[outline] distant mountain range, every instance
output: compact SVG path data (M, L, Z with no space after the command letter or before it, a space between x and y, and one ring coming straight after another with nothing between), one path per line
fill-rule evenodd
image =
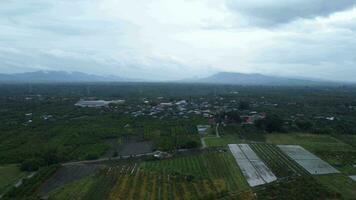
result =
M112 76L101 76L88 74L80 72L53 71L37 71L33 72L22 73L10 74L0 74L0 81L3 82L115 82L130 81L129 79L125 79L120 77Z
M231 73L233 72L221 72L205 78L197 79L191 79L187 82L204 83L226 84L239 85L277 85L275 86L282 85L287 86L320 85L330 85L341 84L339 83L330 81L320 80L316 80L304 78L292 78L282 77L270 76L259 74Z
M259 74L248 74L240 73L224 72L220 72L208 77L203 78L187 79L174 82L193 83L225 84L238 85L283 85L287 86L320 85L330 85L343 84L335 82L320 80L315 80L304 78L293 78L270 76ZM33 72L10 74L0 74L0 82L45 82L43 83L52 82L120 82L145 82L142 80L126 79L121 77L113 76L105 76L93 75L85 73L79 72L53 71L37 71Z

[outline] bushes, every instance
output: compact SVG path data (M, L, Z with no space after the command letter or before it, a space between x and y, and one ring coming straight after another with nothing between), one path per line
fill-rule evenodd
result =
M277 115L273 115L269 116L265 117L267 118L257 120L256 123L256 127L258 127L258 128L266 131L270 133L273 132L279 132L283 131L283 119L281 118Z
M42 166L44 165L45 161L43 159L39 158L29 158L31 159L27 159L22 162L20 168L23 171L30 171L28 172L36 171Z
M40 187L42 183L46 180L57 171L60 167L60 165L53 165L48 167L40 169L35 176L29 179L25 179L24 178L23 183L20 187L16 188L14 187L8 192L4 195L4 199L35 199L36 197L36 190Z

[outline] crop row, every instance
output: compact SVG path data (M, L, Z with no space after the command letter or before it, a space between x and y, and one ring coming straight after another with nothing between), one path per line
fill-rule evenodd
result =
M273 172L279 178L283 178L291 176L300 175L304 175L308 174L306 171L295 162L285 155L279 148L274 145L270 144L250 144L251 147L257 154L270 168Z
M158 161L153 161L142 164L142 169L146 171L151 171L162 172L168 174L177 174L186 176L190 176L194 178L206 178L219 179L224 181L229 191L240 191L248 188L247 184L236 163L233 157L230 153L224 152L212 152L199 155L181 157L173 159Z
M209 196L212 196L218 194L223 191L226 191L226 186L222 180L205 179L193 180L188 179L186 176L172 175L155 172L152 173L139 170L130 171L126 169L114 168L116 169L108 169L104 172L99 173L100 179L91 189L87 194L85 199L110 199L114 200L121 199L185 199L205 199Z
M180 157L168 160L154 161L145 162L141 164L130 164L113 167L109 167L100 171L97 175L96 181L88 192L84 199L159 199L217 199L217 197L223 196L230 192L239 192L249 190L247 183L239 170L231 154L224 152L220 153L214 152L200 155Z

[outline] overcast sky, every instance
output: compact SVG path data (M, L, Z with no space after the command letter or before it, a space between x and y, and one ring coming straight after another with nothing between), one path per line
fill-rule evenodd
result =
M148 0L0 0L0 73L10 73L41 70L57 70L78 71L106 75L116 75L124 77L154 79L179 79L189 77L201 77L220 71L268 74L282 76L298 76L350 81L356 81L356 0Z

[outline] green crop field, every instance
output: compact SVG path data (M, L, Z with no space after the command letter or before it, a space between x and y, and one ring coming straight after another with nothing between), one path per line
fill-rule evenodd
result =
M238 137L238 135L225 135L227 136L217 137L206 137L204 138L205 142L208 147L212 147L227 146L228 144L235 143L240 143L241 141Z
M356 147L356 135L335 135L335 137L342 141L355 147Z
M77 181L75 181L66 185L55 190L49 194L51 200L56 200L83 199L89 190L95 182L96 181L94 176L89 176L84 178Z
M13 185L20 179L26 175L28 173L21 171L17 165L3 165L1 166L0 167L0 194Z
M162 171L165 173L173 173L185 175L188 175L199 178L204 178L219 179L223 180L230 192L231 191L242 191L248 189L248 185L240 171L237 165L235 160L231 154L227 152L216 152L212 153L205 153L200 155L183 157L167 160L147 162L142 165L142 170L153 171Z
M283 178L291 176L302 175L307 175L308 173L300 166L294 161L292 160L282 152L279 148L274 145L270 144L250 144L251 147L257 154L268 166L272 171L278 178Z
M293 144L302 146L308 150L315 154L344 173L351 174L356 171L352 166L356 161L356 148L349 144L344 142L340 139L329 135L323 135L295 133L293 134L268 134L266 135L268 143L279 144Z
M331 175L327 175L315 176L315 177L319 182L328 188L332 191L340 193L344 199L355 199L356 197L356 182L351 179L348 177L342 174L329 174Z
M266 142L268 143L279 144L291 144L300 145L313 152L319 151L332 148L331 149L335 151L344 150L351 150L353 149L351 145L345 143L329 135L318 135L314 134L298 133L292 133L288 134L267 134L266 137Z
M49 193L49 199L83 199L87 200L96 199L155 199L213 199L238 194L240 192L247 197L252 197L251 192L236 168L235 163L231 162L227 153L221 153L221 155L208 154L213 158L213 162L221 161L223 165L212 166L212 167L203 166L206 164L212 164L205 161L208 157L193 156L190 161L182 158L169 160L173 163L162 161L147 162L141 165L136 163L112 167L107 167L94 176L90 176L66 185ZM187 176L188 172L194 172L198 177ZM201 167L201 173L192 169L195 167ZM166 166L172 166L167 170L162 170ZM195 160L197 166L189 162ZM229 190L234 188L234 192ZM232 168L232 172L228 171ZM182 172L181 175L178 171Z

